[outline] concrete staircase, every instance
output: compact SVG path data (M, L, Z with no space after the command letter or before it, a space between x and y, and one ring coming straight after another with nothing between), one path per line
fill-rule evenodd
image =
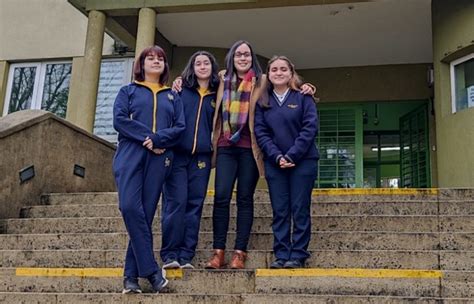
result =
M22 208L19 219L0 219L0 303L280 303L474 303L474 190L414 189L376 189L370 190L356 189L352 190L314 190L312 213L313 230L310 248L312 255L308 262L310 268L299 270L267 270L272 260L271 208L267 192L260 190L256 192L255 219L249 249L248 269L240 271L226 270L210 271L202 269L212 250L212 192L207 200L203 216L195 270L176 270L167 272L172 281L164 294L121 295L123 257L128 240L117 206L117 193L46 194L41 197L41 205ZM230 233L228 248L233 246L236 209L232 203ZM161 239L158 217L154 226L157 257ZM141 282L145 292L151 291L146 282Z

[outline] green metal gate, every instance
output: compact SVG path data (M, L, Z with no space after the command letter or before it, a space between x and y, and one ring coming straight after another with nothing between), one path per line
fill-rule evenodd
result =
M400 156L401 164L400 166L401 188L425 188L431 186L430 171L429 131L428 126L428 107L425 105L405 115L400 118Z
M362 187L363 179L363 156L362 147L363 143L362 110L357 107L340 107L336 108L328 107L323 107L318 109L319 120L320 124L319 129L319 134L317 138L317 145L320 152L320 157L318 169L318 178L314 187L323 188L349 188Z

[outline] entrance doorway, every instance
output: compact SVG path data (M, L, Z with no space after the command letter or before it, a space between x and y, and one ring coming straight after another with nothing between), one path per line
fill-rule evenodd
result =
M406 102L387 102L373 103L328 105L320 104L318 110L320 127L317 142L321 157L318 168L318 178L314 187L321 188L406 188L430 187L428 111L427 101L408 101Z
M363 150L364 156L364 188L400 188L400 137L398 131L370 131L364 133L364 146Z

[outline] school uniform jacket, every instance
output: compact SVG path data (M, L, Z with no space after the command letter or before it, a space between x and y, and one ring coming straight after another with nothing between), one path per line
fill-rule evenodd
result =
M290 89L281 106L272 92L269 92L269 107L265 107L259 104L257 106L255 120L255 132L258 144L265 154L265 158L277 164L281 156L288 160L296 164L304 159L319 159L319 153L314 142L318 131L318 120L315 102L311 96L302 94L296 91Z
M180 98L183 104L186 124L186 128L181 137L175 149L181 151L191 154L200 153L209 153L213 151L211 138L212 130L212 125L216 104L216 92L208 92L202 95L200 93L197 89L184 87L180 93Z
M153 148L171 148L176 144L185 128L185 120L183 110L183 106L179 96L168 87L162 87L156 94L146 85L135 82L121 88L114 103L114 127L119 133L118 137L119 143L124 140L129 140L142 144L148 136L153 141Z

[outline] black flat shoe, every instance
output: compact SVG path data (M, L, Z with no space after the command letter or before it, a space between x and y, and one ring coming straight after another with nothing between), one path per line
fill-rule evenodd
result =
M126 277L125 276L123 283L124 287L122 291L123 294L142 293L142 291L138 283L138 278Z
M270 269L282 269L287 261L282 259L277 259L270 264Z
M304 268L305 266L305 261L303 260L290 260L284 263L283 268L288 269Z

